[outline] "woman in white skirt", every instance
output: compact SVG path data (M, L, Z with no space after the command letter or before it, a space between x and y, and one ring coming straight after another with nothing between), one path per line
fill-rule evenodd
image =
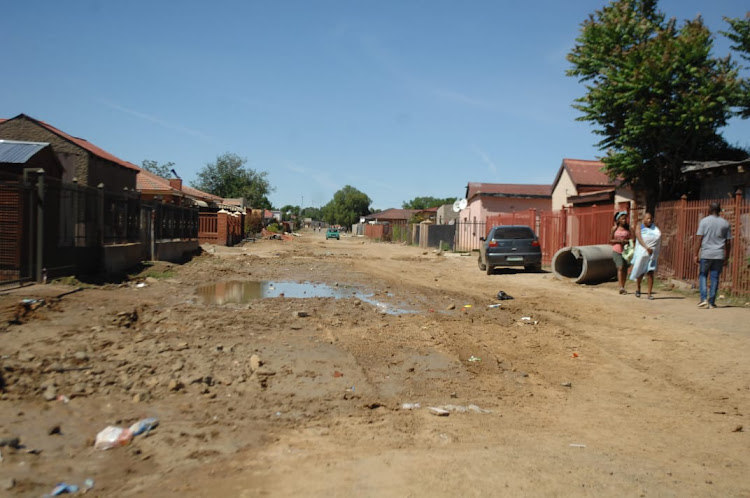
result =
M648 281L648 299L653 300L654 298L652 294L654 275L657 268L659 249L661 244L661 233L654 223L652 213L646 213L639 229L635 231L636 241L636 245L633 257L631 273L629 278L637 282L636 298L641 296L641 283L644 275L647 275Z

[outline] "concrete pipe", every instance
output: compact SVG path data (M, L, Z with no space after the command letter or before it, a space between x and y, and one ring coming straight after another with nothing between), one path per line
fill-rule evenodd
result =
M556 277L563 280L570 279L579 284L606 281L616 277L617 272L612 255L612 245L592 245L590 246L582 246L564 247L556 252L552 260L552 268Z

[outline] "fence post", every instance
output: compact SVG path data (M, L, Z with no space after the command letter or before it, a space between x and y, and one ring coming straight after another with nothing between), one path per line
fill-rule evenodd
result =
M97 186L97 193L98 207L97 212L98 218L97 223L98 235L98 239L99 247L102 248L104 247L104 192L104 184L100 182Z
M36 278L37 282L43 282L43 248L44 242L43 238L44 232L44 169L39 169L37 173L37 223L36 272Z
M561 239L562 244L561 247L568 247L568 229L567 224L568 212L568 208L564 206L561 211L560 226L561 226L562 240Z
M678 218L676 240L679 241L683 241L683 245L682 250L677 251L677 258L675 272L675 278L682 279L686 277L688 273L685 270L685 264L686 254L689 258L692 253L690 250L692 247L692 237L688 238L686 233L687 215L687 197L684 193L680 199L678 206Z
M741 235L740 231L741 227L741 210L743 198L741 189L737 189L735 193L734 206L734 211L735 215L731 229L733 238L730 249L731 253L732 288L733 294L740 288L740 274L741 262Z

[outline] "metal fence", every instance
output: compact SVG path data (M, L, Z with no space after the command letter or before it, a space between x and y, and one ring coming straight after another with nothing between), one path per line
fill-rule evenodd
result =
M709 207L712 202L719 202L723 209L722 215L730 224L733 238L731 243L729 263L721 274L720 285L736 294L750 294L750 200L744 200L739 194L732 200L723 199L688 201L684 199L677 201L661 203L654 212L655 223L662 231L662 246L659 259L659 275L692 282L698 281L699 267L694 260L698 248L696 234L698 225L701 219L708 215Z
M0 176L0 283L17 283L32 280L36 254L32 249L34 244L37 211L35 201L36 197L33 186L25 184L18 178L14 177Z
M112 192L104 189L65 183L42 175L30 174L26 178L9 175L0 176L0 285L42 279L43 274L51 278L69 274L95 272L101 270L104 254L103 247L119 244L142 243L144 259L150 259L154 252L153 241L163 239L197 239L198 227L198 210L194 208L144 202L138 192Z

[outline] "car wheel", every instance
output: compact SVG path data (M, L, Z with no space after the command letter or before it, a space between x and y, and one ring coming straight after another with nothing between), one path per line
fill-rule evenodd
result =
M486 266L487 265L483 264L481 254L480 254L478 258L478 266L481 272L486 270Z
M488 264L486 266L486 270L485 270L487 275L492 275L494 272L494 267Z

